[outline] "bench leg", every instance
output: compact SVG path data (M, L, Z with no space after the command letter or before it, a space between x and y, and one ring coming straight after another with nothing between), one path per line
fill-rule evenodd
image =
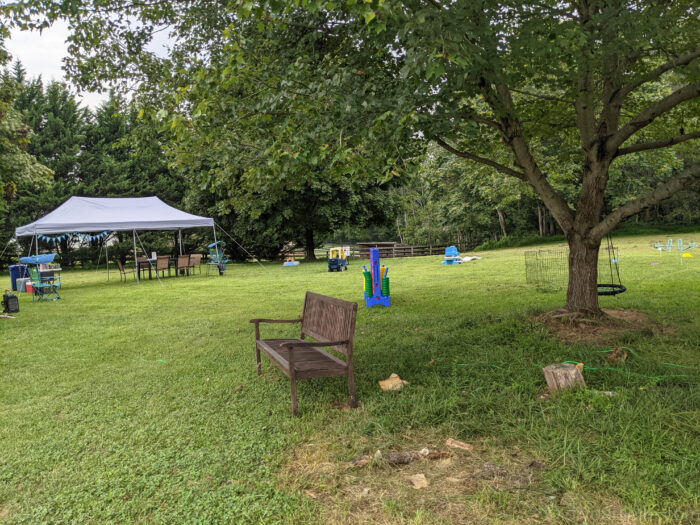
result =
M296 380L293 374L290 378L291 404L292 404L292 415L296 417L298 410L297 401L297 397Z
M260 351L256 344L256 356L257 374L260 375L261 375L261 356Z
M350 404L351 408L356 408L357 406L356 394L355 389L354 374L352 368L348 372L348 386L350 398Z

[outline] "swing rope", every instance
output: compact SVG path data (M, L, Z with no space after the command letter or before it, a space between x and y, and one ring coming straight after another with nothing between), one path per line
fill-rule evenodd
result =
M610 283L601 283L597 284L598 290L597 294L600 296L614 296L626 291L626 287L622 285L619 270L619 263L618 265L619 256L615 257L614 248L611 235L609 232L607 235L607 246L606 248L608 256L608 261L610 273ZM617 283L615 283L615 277L613 271L613 260L614 258L615 270L617 277Z

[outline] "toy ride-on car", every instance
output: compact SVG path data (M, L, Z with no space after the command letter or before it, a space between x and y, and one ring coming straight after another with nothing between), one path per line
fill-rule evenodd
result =
M328 253L328 272L337 271L343 271L347 270L348 265L346 256L343 248L339 247L335 247L330 249Z

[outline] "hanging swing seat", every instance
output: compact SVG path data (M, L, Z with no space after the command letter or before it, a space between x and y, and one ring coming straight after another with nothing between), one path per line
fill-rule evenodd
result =
M626 292L626 287L621 282L618 263L619 261L619 254L612 242L612 237L608 233L607 238L607 248L608 262L610 273L610 283L597 283L597 296L614 296ZM615 275L617 278L617 282L615 282Z
M626 287L621 284L617 284L607 283L601 284L597 284L598 289L597 296L614 296L618 294L622 293L626 291Z

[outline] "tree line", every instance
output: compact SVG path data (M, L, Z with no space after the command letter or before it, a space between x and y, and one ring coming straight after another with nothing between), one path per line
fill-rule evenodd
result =
M5 195L0 213L4 246L15 227L35 220L75 195L114 197L157 195L168 203L191 212L211 215L239 238L244 247L259 258L272 259L283 255L286 249L305 248L309 254L324 241L351 242L366 240L393 240L411 245L456 243L468 248L497 245L501 241L562 234L561 229L537 195L525 184L465 163L434 144L412 161L412 169L402 177L380 184L370 180L359 186L348 179L329 180L320 170L297 187L274 194L248 187L234 202L222 206L231 193L201 185L200 175L207 170L206 161L179 143L173 148L177 136L132 101L128 102L114 94L94 111L80 106L74 93L62 82L44 83L41 78L29 79L21 63L17 61L2 73L3 92L13 94L10 117L23 129L21 151L32 175L3 184ZM614 172L608 197L612 207L643 194L683 164L681 155L672 149L652 159L635 157ZM698 181L634 218L648 224L693 225L700 221L699 185ZM61 253L64 266L99 262L99 242L87 242L78 249L66 239L54 246ZM173 233L146 233L147 244L161 253L174 252L177 239ZM183 238L186 250L206 251L207 233L186 232ZM112 247L112 255L124 262L132 253L131 237L118 235L118 243ZM249 255L234 245L230 247L233 257L242 260ZM14 254L6 252L2 263L12 263ZM204 146L187 144L187 148L195 148L210 154ZM21 244L26 251L28 239Z
M327 180L310 173L307 181L292 187L281 188L274 194L246 186L234 199L232 192L204 186L199 179L207 172L208 148L202 148L201 155L186 151L180 142L173 148L176 138L168 127L163 127L150 113L144 112L135 100L127 101L112 92L108 100L94 110L82 107L66 84L59 82L44 83L41 78L29 79L21 63L17 61L3 71L1 83L12 94L8 104L12 111L9 116L21 127L24 140L17 149L33 170L4 184L6 194L0 213L3 247L11 237L15 227L34 221L57 207L73 195L105 197L133 197L155 195L170 204L193 213L211 216L238 240L245 251L232 242L227 249L232 257L243 260L251 253L260 258L273 259L300 247L306 250L307 258L314 258L314 251L327 235L343 227L353 228L390 222L396 212L386 189L373 180L357 185L348 180ZM97 263L100 256L98 242L85 242L78 250L69 238L48 246L57 250L64 265ZM176 233L145 233L146 245L162 253L175 252ZM211 242L209 232L183 231L185 250L206 252L205 245ZM118 242L111 247L112 255L124 261L132 251L130 235L117 233ZM30 240L20 238L20 249L27 252ZM5 265L14 259L13 249L3 257Z

